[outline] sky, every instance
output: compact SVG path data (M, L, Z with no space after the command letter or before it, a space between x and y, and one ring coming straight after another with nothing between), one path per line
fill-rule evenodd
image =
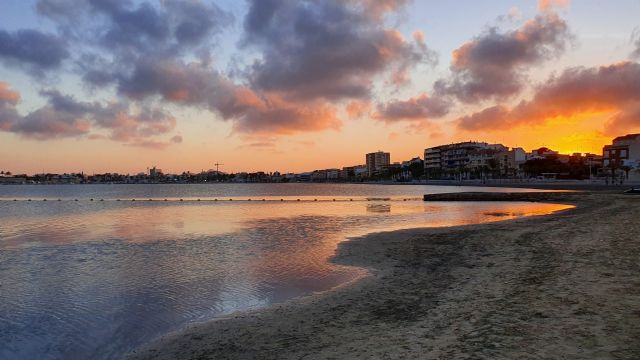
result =
M439 1L423 0L156 0L4 0L0 5L0 170L22 173L103 172L138 173L154 165L168 172L209 170L218 162L222 171L297 172L362 164L366 152L390 151L392 163L422 155L426 147L472 139L532 150L543 145L565 153L598 152L615 137L640 130L640 0Z

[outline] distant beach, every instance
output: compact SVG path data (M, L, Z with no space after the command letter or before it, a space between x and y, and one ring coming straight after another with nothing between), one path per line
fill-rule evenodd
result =
M297 299L261 310L236 313L224 318L191 326L185 330L165 336L130 355L133 359L254 359L424 358L587 359L640 359L640 223L640 196L600 191L587 193L556 193L544 200L573 205L577 208L550 215L461 227L403 230L371 234L340 243L333 263L367 268L371 275L329 292Z

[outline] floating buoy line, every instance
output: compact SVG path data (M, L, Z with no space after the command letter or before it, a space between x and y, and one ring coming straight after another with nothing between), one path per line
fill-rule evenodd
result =
M349 198L326 198L328 199L314 198L304 199L298 198L292 199L278 198L274 199L258 198L244 198L240 199L236 198L227 198L223 199L215 198L204 199L200 198L177 198L173 199L165 198L123 198L109 199L99 198L101 199L91 198L84 199L74 198L67 199L59 198L14 198L0 199L0 202L25 202L40 201L45 202L49 201L62 202L80 202L84 201L93 202L119 202L124 201L137 202L234 202L253 202L257 201L264 202L355 202L397 202L402 201L423 200L420 198L417 197L413 198L363 198L359 199Z

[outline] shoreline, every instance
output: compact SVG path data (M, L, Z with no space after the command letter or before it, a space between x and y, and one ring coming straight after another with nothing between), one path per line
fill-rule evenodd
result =
M577 207L549 216L536 216L484 224L442 228L422 228L370 234L340 243L332 262L366 269L370 275L330 291L292 300L285 303L189 326L181 331L168 334L130 354L133 359L161 358L358 358L468 358L554 358L636 358L640 356L640 310L640 283L637 276L640 270L640 239L634 239L639 231L640 204L637 197L607 193L557 193L557 201Z
M338 184L351 185L376 185L427 186L472 187L501 188L515 188L549 190L577 190L614 191L627 189L640 186L640 182L636 181L632 181L621 184L607 184L600 180L595 181L583 180L561 180L539 181L511 181L507 179L497 179L484 182L471 180L460 181L448 180L436 180L409 182L381 181L377 182L197 182L191 183L187 182L169 183L156 182L142 183L126 183L116 182L110 183L106 182L98 183L0 183L0 186L62 186L95 185L209 185L222 185L237 184L241 185L260 184L321 184L334 185Z

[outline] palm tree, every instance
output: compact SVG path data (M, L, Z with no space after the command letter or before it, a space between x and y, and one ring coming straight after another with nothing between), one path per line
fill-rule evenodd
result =
M626 165L624 165L619 168L625 172L625 179L628 179L629 177L629 173L631 169L632 168Z

